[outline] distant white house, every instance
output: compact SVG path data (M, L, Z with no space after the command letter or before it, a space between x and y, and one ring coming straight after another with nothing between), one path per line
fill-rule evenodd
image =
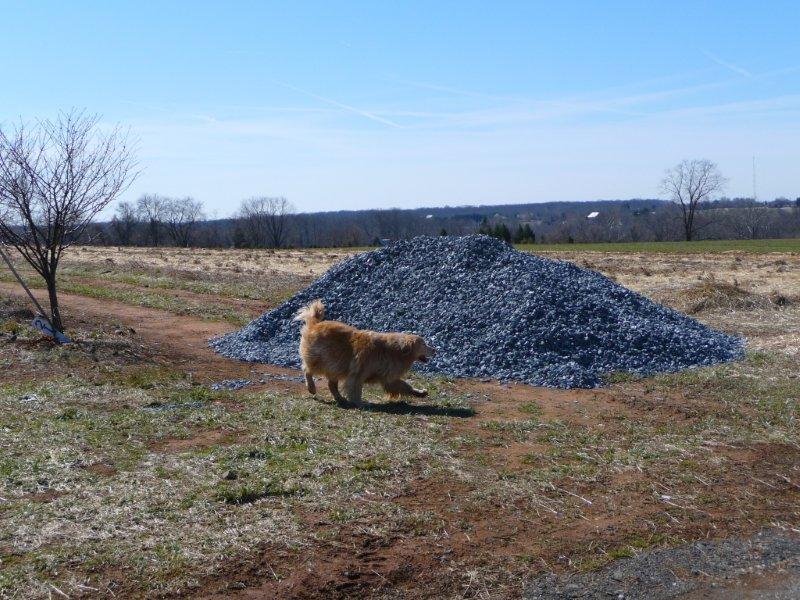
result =
M588 214L586 218L588 219L592 219L597 217L598 215L599 217L599 212L595 211L594 211Z
M429 214L424 218L428 219L432 219L434 215L433 214Z

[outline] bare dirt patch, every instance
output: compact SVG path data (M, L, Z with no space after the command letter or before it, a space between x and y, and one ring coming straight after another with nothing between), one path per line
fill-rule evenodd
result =
M104 462L95 462L87 467L87 470L93 474L105 477L110 477L114 475L118 472L114 466Z
M119 324L133 330L136 340L147 348L153 358L174 368L183 369L193 378L202 382L210 382L239 377L247 378L253 374L254 370L267 372L284 373L288 370L232 361L219 356L209 348L207 342L209 338L231 331L235 326L225 323L175 315L166 311L133 306L119 302L89 298L72 294L61 294L63 312L71 322L100 324L111 332L120 331ZM0 293L22 301L24 292L16 285L0 283ZM40 338L34 343L52 346L46 339ZM42 296L37 289L35 295Z
M194 449L199 449L230 445L242 441L241 432L218 430L194 431L189 437L181 438L171 438L155 441L149 445L151 449L158 452L172 453L176 453Z

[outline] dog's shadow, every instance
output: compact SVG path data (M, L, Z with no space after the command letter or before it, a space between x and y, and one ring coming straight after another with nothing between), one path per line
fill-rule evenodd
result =
M360 406L350 403L338 403L338 406L345 409L351 409L390 414L412 415L423 416L441 416L461 418L467 418L475 416L475 412L472 408L466 407L449 407L426 404L417 405L408 403L403 401L394 401L396 402L378 403L363 402Z

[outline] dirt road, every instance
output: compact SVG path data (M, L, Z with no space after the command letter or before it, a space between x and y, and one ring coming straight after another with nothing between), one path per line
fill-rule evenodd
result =
M281 368L238 362L222 357L211 350L206 342L211 338L233 330L234 326L226 322L206 320L188 316L176 315L167 311L135 306L110 300L90 298L74 294L60 293L61 307L67 323L94 322L114 323L134 330L140 341L148 346L156 355L191 374L193 378L205 383L228 379L252 377L254 369L259 373L294 373ZM0 282L0 294L27 300L23 291L18 285ZM33 293L40 302L46 303L46 296L43 290L33 289Z

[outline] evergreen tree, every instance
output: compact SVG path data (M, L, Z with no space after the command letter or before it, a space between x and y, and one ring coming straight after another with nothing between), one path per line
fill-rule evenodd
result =
M535 235L531 228L529 224L523 225L519 224L513 236L514 243L521 244L530 244L535 243Z
M507 226L502 223L498 223L495 227L492 235L497 238L503 240L507 242L511 242L512 238L511 232Z
M532 229L529 224L526 224L524 228L524 232L527 242L532 244L535 243L536 239L535 233L532 230Z

